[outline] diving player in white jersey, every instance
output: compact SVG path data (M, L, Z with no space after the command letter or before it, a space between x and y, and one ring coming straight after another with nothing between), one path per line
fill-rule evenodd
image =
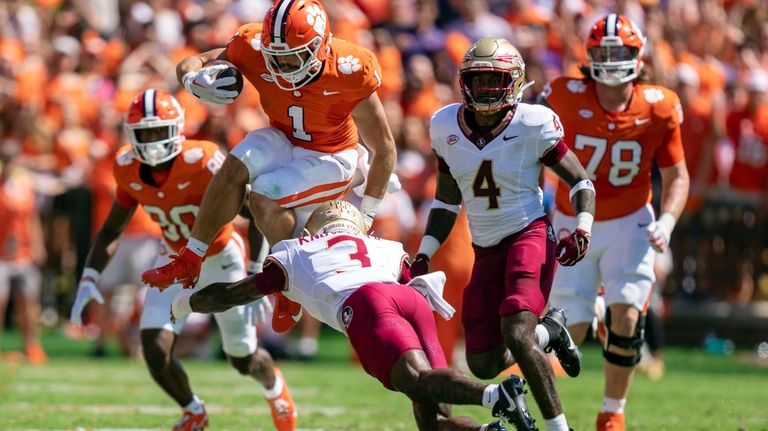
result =
M470 370L481 379L493 378L516 361L526 377L549 430L568 430L556 388L553 372L544 351L553 349L569 376L579 375L581 355L565 329L565 318L561 310L551 309L536 327L548 299L555 270L555 260L568 267L582 259L588 247L594 211L594 189L583 167L563 142L563 130L557 115L547 107L518 103L525 86L525 64L517 49L505 39L484 38L474 44L465 55L460 66L459 79L464 102L447 106L435 113L430 124L431 145L438 158L438 184L424 236L411 270L414 275L426 274L430 259L451 231L463 200L466 206L475 254L475 261L470 281L464 291L462 321L465 331L467 360ZM544 211L539 181L542 165L548 166L571 186L571 200L579 221L578 230L558 242Z
M481 405L492 410L494 416L503 416L518 428L530 416L523 395L523 382L518 376L512 376L501 383L488 385L475 381L458 371L448 368L438 339L432 309L449 319L455 310L441 297L445 276L439 272L411 280L402 244L363 235L366 227L362 213L347 201L331 201L321 205L311 215L306 226L308 236L278 242L265 262L264 271L235 284L217 283L195 293L185 290L173 299L172 316L181 318L191 312L209 312L227 309L279 291L322 322L347 335L365 371L379 380L388 389L404 393L412 400L415 419L419 430L453 429L489 431L506 429L499 421L481 425L465 417L451 417L450 404Z

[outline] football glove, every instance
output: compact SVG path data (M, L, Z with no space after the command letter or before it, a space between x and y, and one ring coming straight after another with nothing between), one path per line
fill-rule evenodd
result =
M422 253L423 254L417 254L410 266L410 272L411 278L413 278L429 273L429 265L430 259L427 255Z
M670 237L676 221L672 215L667 213L663 213L658 220L651 223L647 228L647 234L650 245L656 252L661 253L665 252L669 245Z
M576 229L573 233L561 239L556 247L556 257L559 263L564 266L572 266L581 260L586 254L589 244L591 238L591 234L581 229Z
M98 278L98 272L95 272L95 277L88 272L89 268L86 269L79 283L75 301L71 309L70 318L71 323L78 326L82 326L82 313L86 305L94 298L99 304L104 304L104 299L102 295L95 284Z
M230 76L216 78L216 75L230 66L223 64L217 64L201 68L196 71L188 72L183 76L182 81L185 89L192 94L201 99L219 105L229 104L233 102L238 95L238 91L228 90L222 88L236 83L236 77Z

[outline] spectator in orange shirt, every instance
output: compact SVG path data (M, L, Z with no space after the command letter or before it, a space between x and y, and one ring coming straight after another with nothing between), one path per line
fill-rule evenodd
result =
M43 264L46 258L41 227L37 212L32 182L25 170L13 163L20 150L19 143L6 138L0 145L0 221L0 298L0 332L5 318L5 312L12 287L16 288L14 293L26 358L32 364L43 364L46 360L46 355L40 344L39 335L40 297L41 276L38 266Z

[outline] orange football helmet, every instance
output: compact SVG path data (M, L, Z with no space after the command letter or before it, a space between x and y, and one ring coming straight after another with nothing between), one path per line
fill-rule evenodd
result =
M522 93L525 88L525 64L520 53L509 41L499 38L483 38L471 46L464 56L459 68L459 83L465 106L471 110L486 114L490 114L514 105L521 99ZM478 74L489 73L494 74L486 80Z
M124 126L135 157L141 162L153 166L163 163L172 159L182 151L184 120L184 110L176 99L164 90L147 89L134 99L129 108Z
M646 39L637 25L626 16L617 14L608 14L597 21L591 29L586 44L591 77L596 81L609 86L617 86L634 80L638 75L643 65L642 57Z
M322 71L323 61L327 58L331 37L328 16L322 4L316 0L277 0L265 16L261 39L261 52L265 59L266 65L276 84L283 90L294 90L304 86Z

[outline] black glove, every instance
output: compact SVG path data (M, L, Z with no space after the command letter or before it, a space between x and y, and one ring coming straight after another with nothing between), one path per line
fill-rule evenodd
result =
M429 265L430 259L427 255L423 254L417 254L412 263L410 269L410 274L412 279L413 278L429 273Z

